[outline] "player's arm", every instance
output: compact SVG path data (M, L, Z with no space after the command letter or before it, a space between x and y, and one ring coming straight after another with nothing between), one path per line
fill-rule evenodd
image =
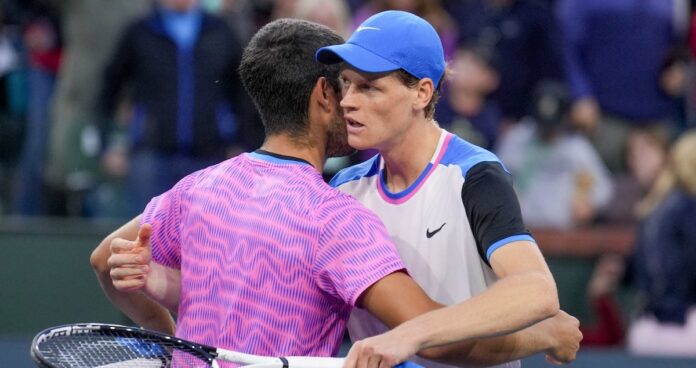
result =
M553 362L568 362L574 359L582 337L575 318L564 313L556 314L559 305L555 282L541 253L525 229L518 200L512 187L511 179L498 162L482 162L468 169L462 191L462 199L481 257L487 262L498 277L498 281L485 291L469 301L482 303L486 310L481 316L493 319L504 326L517 326L514 330L527 326L533 326L515 333L493 339L480 340L473 343L467 358L487 364L492 364L519 358L545 350ZM555 317L540 324L535 324L545 319L544 315ZM447 354L456 353L454 349Z
M132 240L117 238L113 239L110 246L111 254L107 261L113 286L120 292L142 292L151 299L166 307L170 312L177 313L180 295L180 270L164 266L152 261L152 250L150 239L153 227L149 224L141 224L136 239Z
M142 293L121 291L117 289L112 281L109 260L112 255L112 242L118 239L125 241L137 241L140 228L140 215L115 231L104 239L92 253L90 258L90 262L97 276L99 283L107 296L115 306L140 326L170 334L175 334L175 323L168 310Z
M559 310L554 281L536 245L530 242L513 242L499 249L491 256L491 265L500 279L488 289L470 300L452 308L460 309L471 316L478 316L481 322L488 323L489 331L499 330L505 333L506 326L512 327L506 332L516 332L457 345L423 351L421 355L433 359L457 363L465 362L489 365L519 359L540 352L546 352L549 360L556 363L566 363L574 360L582 337L577 319ZM433 317L432 322L439 325L444 320Z
M540 352L545 352L548 361L557 364L564 364L575 360L582 334L579 329L579 320L563 311L559 311L556 315L522 330L510 334L489 338L468 341L430 349L419 352L421 356L450 364L463 364L467 366L473 364L486 366L499 364L524 358Z
M559 305L555 282L541 253L524 226L518 201L509 175L499 162L481 162L468 169L462 189L462 202L481 257L487 262L498 277L498 281L482 293L454 307L471 311L469 318L476 316L482 323L487 324L486 330L501 333L522 330L558 313ZM520 339L513 334L499 340L481 341L480 349L487 350L486 344L506 348L488 359L508 360L512 356L547 350L548 338L532 338L542 327L552 327L543 325L523 332L519 335L530 334L530 340ZM573 317L568 317L565 331L569 333L556 342L571 340L579 344L580 335ZM566 349L560 352L552 349L551 354L560 360L565 361L573 359L578 346L561 343ZM472 355L483 357L477 350L472 350ZM558 317L565 317L565 313Z
M533 323L522 317L510 318L509 314L515 315L520 309L510 313L508 308L492 308L488 304L494 302L504 289L500 288L492 293L487 292L457 305L445 308L431 300L407 274L396 272L380 280L364 292L360 304L388 326L394 329L384 334L357 342L349 353L347 366L352 367L353 362L385 359L386 364L395 364L417 352L424 358L462 365L478 364L493 365L517 359L565 345L565 355L557 360L565 362L574 359L578 341L577 320L564 313L525 329L527 325ZM556 310L552 306L548 309L527 309L520 312L532 314L531 320L542 320L553 315ZM528 292L537 293L536 287L523 287L515 281L509 285L521 286L520 293ZM505 300L504 305L516 306ZM510 334L519 329L523 330Z
M495 364L527 356L540 351L549 351L554 359L564 362L574 359L580 338L576 320L564 313L557 316L559 306L554 280L540 252L533 242L519 239L532 239L528 236L510 236L524 231L516 197L501 166L485 164L473 168L463 191L463 200L478 243L488 246L479 248L490 264L500 280L486 291L460 304L431 312L404 323L386 334L383 340L379 337L367 343L373 344L406 339L419 351L427 347L439 346L455 341L470 341L445 348L423 350L420 354L427 358L459 363ZM395 286L384 283L386 278L365 291L362 305L391 327L401 322L390 319L389 315L400 316L404 315L391 309L400 307L395 301L411 306L424 305L405 298L419 298L418 292L407 293L400 297L401 290L407 290L404 285ZM539 325L534 324L550 317L555 319Z

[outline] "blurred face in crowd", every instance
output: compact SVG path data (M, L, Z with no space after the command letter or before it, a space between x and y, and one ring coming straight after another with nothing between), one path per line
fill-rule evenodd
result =
M627 164L633 175L641 186L646 189L650 187L666 161L667 149L664 142L657 136L648 132L640 131L635 131L628 136L627 145Z
M336 31L342 35L346 34L346 25L340 17L340 15L330 9L326 9L318 7L311 10L307 15L306 19L310 21L322 24Z
M199 4L199 0L160 0L161 5L166 8L171 10L176 11L182 12L190 10L195 7Z
M303 19L324 25L332 29L341 35L345 37L349 36L349 25L350 21L349 14L349 9L343 0L297 0L294 7L294 11L290 17Z
M465 50L458 50L452 65L453 74L450 86L450 92L448 97L450 104L457 113L466 117L471 117L475 116L480 112L486 101L487 96L497 88L499 78L496 72L482 60L473 53Z
M414 13L417 11L419 6L421 2L420 0L386 0L384 2L387 8L391 9L398 10L406 11Z

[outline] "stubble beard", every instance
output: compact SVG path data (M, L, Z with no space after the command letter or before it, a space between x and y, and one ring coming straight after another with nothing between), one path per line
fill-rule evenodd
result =
M326 151L327 157L340 157L349 155L357 151L348 144L347 136L346 123L341 114L340 116L335 117L328 132Z

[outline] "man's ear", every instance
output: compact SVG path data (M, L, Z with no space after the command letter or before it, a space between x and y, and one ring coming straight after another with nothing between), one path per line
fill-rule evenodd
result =
M434 95L435 89L433 81L429 78L424 78L418 81L416 88L417 96L413 108L417 110L423 110L429 104L432 99Z
M312 93L312 97L316 100L318 104L324 111L329 112L335 107L333 101L336 97L332 87L328 81L325 77L320 77L315 84Z

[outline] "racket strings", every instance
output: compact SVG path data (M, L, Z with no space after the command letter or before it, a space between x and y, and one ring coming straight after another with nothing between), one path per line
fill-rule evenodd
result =
M122 368L138 367L143 368L168 367L190 367L194 368L210 366L208 360L198 352L192 349L187 349L167 340L128 336L117 332L102 332L98 334L80 334L68 336L55 336L40 343L38 349L44 359L54 367L65 368Z

